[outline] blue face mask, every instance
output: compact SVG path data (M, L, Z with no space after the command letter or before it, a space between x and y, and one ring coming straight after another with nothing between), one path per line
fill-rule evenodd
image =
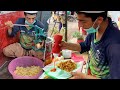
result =
M99 28L99 25L96 29L92 26L91 28L87 29L85 29L88 34L97 32Z
M88 29L85 29L85 30L88 34L97 32L100 26L98 24L98 27L96 29L93 27L97 19L96 19L93 25L91 25L93 26Z
M29 23L26 19L25 21L25 24L29 25L33 25L36 21L35 19L33 22L34 23Z

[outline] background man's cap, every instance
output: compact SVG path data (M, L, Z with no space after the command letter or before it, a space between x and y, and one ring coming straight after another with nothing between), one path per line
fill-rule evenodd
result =
M37 11L25 11L23 12L33 14L39 12Z

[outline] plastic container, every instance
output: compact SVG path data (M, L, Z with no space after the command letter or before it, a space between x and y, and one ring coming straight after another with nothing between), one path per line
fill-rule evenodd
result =
M40 71L37 75L31 76L20 76L15 74L14 72L17 66L20 66L25 67L29 66L29 67L33 65L38 66L40 66L42 69L44 67L44 63L40 60L37 58L28 56L24 56L22 57L16 58L11 61L8 66L8 69L11 74L12 74L14 80L15 79L38 79L39 77L43 72L43 70Z
M72 51L70 50L64 49L63 51L62 49L62 54L64 58L71 58Z

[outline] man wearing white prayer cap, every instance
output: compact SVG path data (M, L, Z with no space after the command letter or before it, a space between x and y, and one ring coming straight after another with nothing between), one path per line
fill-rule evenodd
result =
M37 46L36 47L36 48L40 48L43 44L42 42L42 44L38 43L39 44L34 45L34 42L33 42L35 39L35 28L30 26L35 25L36 27L36 25L41 28L44 29L44 27L43 23L36 19L37 13L39 11L24 11L24 13L25 17L23 18L19 18L16 22L15 24L20 25L29 25L27 26L14 26L14 24L10 21L8 21L5 23L8 28L8 35L11 37L15 37L19 31L20 33L20 41L16 43L11 44L5 47L3 50L4 55L8 57L12 57L14 58L24 56L32 56L36 57L40 59L43 59L43 54L44 56L43 52L38 51L40 52L38 52L33 49L33 46Z
M85 29L88 34L85 41L78 44L69 43L67 42L62 42L60 45L62 50L63 49L69 49L71 50L80 52L81 54L89 51L89 59L87 65L88 65L86 74L79 72L70 73L74 76L70 78L73 79L120 79L120 68L118 68L120 65L120 30L113 25L111 18L107 17L107 11L77 11L77 18L82 28L83 27Z

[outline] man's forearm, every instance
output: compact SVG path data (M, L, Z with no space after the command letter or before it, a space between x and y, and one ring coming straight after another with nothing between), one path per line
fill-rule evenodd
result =
M86 75L82 78L87 79L101 79L94 76L90 75Z
M78 44L70 43L69 45L68 43L68 48L71 50L75 51L79 51L80 52L81 51L81 47L80 44Z

